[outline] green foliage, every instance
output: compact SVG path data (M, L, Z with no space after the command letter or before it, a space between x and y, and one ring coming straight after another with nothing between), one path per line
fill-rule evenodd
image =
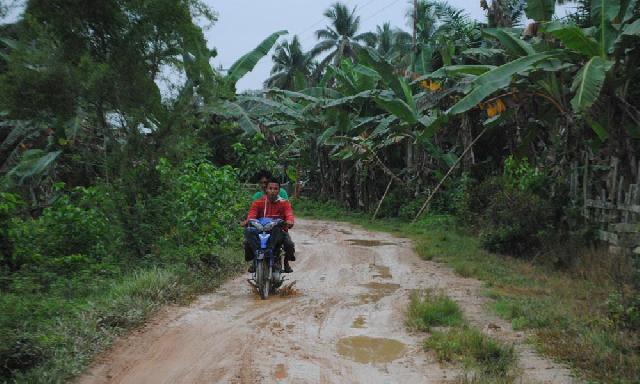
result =
M457 303L444 294L430 291L426 291L421 293L413 293L410 300L409 308L407 314L406 324L409 328L422 331L428 331L435 326L442 326L449 327L461 325L464 323L463 313Z
M233 150L236 157L239 168L239 176L241 180L249 181L257 171L263 169L274 170L278 164L278 153L276 149L266 141L265 136L261 134L257 134L243 140L245 142L238 142L232 145Z
M169 239L179 247L187 247L188 251L172 255L169 250L162 250L170 262L175 257L186 257L182 262L193 263L204 258L209 265L217 266L224 260L217 260L215 256L208 253L211 248L217 246L227 246L240 243L240 232L238 223L247 204L247 199L242 192L234 169L228 166L218 168L207 161L190 161L173 168L166 159L161 159L158 168L162 180L168 186L164 198L169 202L166 213L176 221L164 241Z
M517 355L513 347L509 346L490 338L474 328L464 327L441 332L436 330L425 342L425 348L434 350L438 360L448 362L461 361L466 368L476 371L477 379L483 382L489 382L504 381L509 378L514 379L517 359Z

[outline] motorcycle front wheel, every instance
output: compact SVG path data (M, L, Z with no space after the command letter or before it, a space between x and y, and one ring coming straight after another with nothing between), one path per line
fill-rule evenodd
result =
M267 261L268 260L264 259L257 263L256 270L256 281L258 289L261 299L266 300L268 297L270 290L271 275L271 271Z

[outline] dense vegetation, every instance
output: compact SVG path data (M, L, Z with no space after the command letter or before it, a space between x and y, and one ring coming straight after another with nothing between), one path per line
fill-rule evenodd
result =
M571 198L567 181L576 163L587 157L595 177L590 189L599 192L614 157L626 181L637 179L640 147L640 93L633 85L640 80L640 6L635 0L578 1L578 11L562 20L554 17L555 0L480 2L487 13L487 22L475 21L445 2L420 0L407 12L414 34L384 23L373 32L361 31L357 11L338 2L325 12L329 25L316 33L319 42L307 53L295 36L276 45L273 70L262 91L236 95L235 83L272 49L284 31L274 33L222 74L208 63L217 52L208 48L200 24L215 23L217 15L200 0L106 1L97 2L27 0L24 13L16 23L0 25L0 319L0 378L5 381L60 381L78 373L94 352L105 346L117 332L139 322L161 303L183 299L207 287L239 262L237 219L246 203L241 186L258 166L278 167L282 176L302 185L308 195L381 217L414 220L427 210L456 216L459 226L477 234L485 250L543 262L552 268L574 271L594 239L592 227L578 213L581 201ZM587 361L595 366L626 351L633 355L621 365L620 380L632 381L636 362L640 308L637 280L625 273L601 304L611 308L606 325L586 323L579 330L625 335L610 353ZM531 311L520 298L507 297L513 321L533 323ZM522 29L519 23L525 16L534 21ZM602 273L616 276L609 265ZM567 351L566 360L578 360Z

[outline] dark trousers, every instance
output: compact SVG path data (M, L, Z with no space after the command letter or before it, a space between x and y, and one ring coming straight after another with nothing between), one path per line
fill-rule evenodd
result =
M295 261L295 245L288 232L283 231L277 227L272 230L268 246L273 249L277 255L281 247L284 251L285 255L285 260L291 261ZM244 231L244 238L245 260L249 261L253 260L256 251L259 247L259 239L257 233L258 233L254 228L248 227Z

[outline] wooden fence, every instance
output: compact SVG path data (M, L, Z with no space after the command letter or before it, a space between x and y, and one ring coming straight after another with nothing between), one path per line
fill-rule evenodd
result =
M602 170L601 162L593 162L586 153L581 164L574 162L570 182L570 193L574 202L582 206L582 216L589 223L598 227L598 240L608 243L612 252L623 252L630 251L640 255L640 162L625 168L635 170L635 178L619 174L620 162L616 157L611 158L606 170Z

